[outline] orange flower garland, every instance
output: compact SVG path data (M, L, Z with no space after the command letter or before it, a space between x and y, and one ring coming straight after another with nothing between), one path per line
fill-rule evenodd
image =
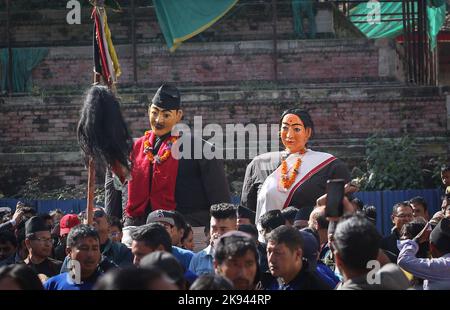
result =
M299 172L299 168L300 168L302 162L301 158L298 158L295 163L293 169L289 177L288 174L288 168L287 164L286 159L283 159L281 163L281 174L280 183L281 187L287 190L288 189L293 185ZM306 153L306 149L304 149L300 151L302 155Z
M171 148L173 144L177 141L178 137L171 137L169 141L167 142L167 146L165 150L161 156L155 155L153 155L153 148L151 145L149 140L150 136L150 131L146 131L145 134L144 148L144 152L151 163L155 163L160 164L166 160L168 159L171 154Z

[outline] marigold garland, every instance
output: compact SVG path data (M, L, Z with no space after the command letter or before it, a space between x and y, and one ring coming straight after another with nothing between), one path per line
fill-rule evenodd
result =
M288 177L288 168L287 164L286 159L283 159L281 163L281 174L280 183L281 187L287 190L288 189L292 186L296 179L297 175L298 175L300 166L301 166L302 160L301 158L298 158L295 163L292 171ZM303 155L303 154L307 153L305 149L302 149L299 153Z
M151 163L155 163L160 164L166 160L168 159L171 154L171 149L173 144L177 141L178 137L171 137L167 143L167 144L166 148L161 156L157 155L153 155L153 147L150 143L149 138L150 140L150 131L146 131L145 133L144 148L144 152Z

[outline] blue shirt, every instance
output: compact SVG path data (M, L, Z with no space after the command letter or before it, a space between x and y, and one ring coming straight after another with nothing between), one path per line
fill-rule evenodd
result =
M192 251L184 249L174 246L172 246L172 254L180 263L183 266L184 270L188 270L190 265L191 259L193 258L194 254Z
M43 285L45 290L92 290L93 287L100 273L96 273L87 280L81 282L79 285L72 281L68 272L62 273L53 277L49 278Z
M322 262L320 260L317 264L316 269L317 273L321 279L328 283L331 287L336 287L340 280L332 270L326 265Z
M213 260L213 249L210 244L209 246L199 252L194 254L190 263L189 268L192 272L199 276L203 274L207 274L214 273Z

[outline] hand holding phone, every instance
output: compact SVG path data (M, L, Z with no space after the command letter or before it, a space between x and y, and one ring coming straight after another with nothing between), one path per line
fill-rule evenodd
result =
M343 214L344 205L343 204L345 179L331 179L327 181L327 193L326 202L325 215L328 217L341 217Z

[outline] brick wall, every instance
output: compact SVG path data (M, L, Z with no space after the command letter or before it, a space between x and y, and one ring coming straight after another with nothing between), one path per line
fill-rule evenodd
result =
M172 81L185 85L230 85L247 81L272 81L274 77L272 52L273 48L271 41L250 41L246 42L224 42L212 44L204 43L186 43L183 48L172 55L157 44L139 45L137 52L137 71L138 83L145 85L157 85L162 81ZM286 40L278 42L278 80L285 82L334 82L379 80L378 65L379 60L378 49L366 40L343 40L303 41ZM78 86L88 86L92 80L92 51L90 47L52 47L48 56L32 71L33 84L40 89L64 88L68 89ZM121 85L129 85L133 83L133 69L130 45L118 45L117 50L123 73L119 80Z
M342 158L351 166L359 165L364 153L364 139L375 132L384 132L393 137L410 134L419 140L418 151L419 155L426 157L443 155L448 156L447 122L445 97L432 94L437 89L421 88L400 88L395 91L386 89L365 89L366 97L361 93L359 99L341 95L336 99L326 99L320 96L325 90L320 89L307 97L298 89L247 91L238 91L210 90L205 92L188 90L183 91L185 117L184 122L192 126L193 117L201 115L204 126L210 123L217 123L224 129L226 124L242 123L269 124L277 124L281 111L288 107L296 105L309 110L315 123L315 134L311 142L314 149L330 152ZM33 175L54 177L61 185L86 183L86 173L79 155L75 132L81 98L76 96L69 96L64 99L60 97L50 97L41 102L33 97L18 97L4 100L0 107L0 170L0 180L5 184L13 180L18 184ZM148 95L153 93L154 89L147 92L122 95L124 115L134 137L141 136L148 126L146 111ZM228 172L230 181L242 181L245 166L248 160L240 161L227 161ZM371 98L368 94L377 92L377 98ZM339 90L327 89L329 94ZM350 93L351 89L340 91ZM101 174L97 181L101 182Z

